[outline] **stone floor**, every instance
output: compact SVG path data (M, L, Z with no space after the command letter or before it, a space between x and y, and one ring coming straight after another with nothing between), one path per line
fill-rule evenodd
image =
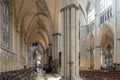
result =
M36 80L60 80L60 77L56 77L52 75L54 74L48 74L38 73L37 76Z

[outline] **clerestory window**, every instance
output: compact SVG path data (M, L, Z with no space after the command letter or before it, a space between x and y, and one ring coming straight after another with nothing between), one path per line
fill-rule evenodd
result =
M112 0L100 0L100 13L101 13L107 9L107 8L111 6L112 2Z

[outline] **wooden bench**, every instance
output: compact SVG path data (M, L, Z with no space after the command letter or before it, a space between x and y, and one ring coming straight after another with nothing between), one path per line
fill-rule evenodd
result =
M35 75L33 70L27 69L26 70L22 69L23 70L18 70L5 72L1 72L0 76L0 80L34 80L35 79Z
M105 71L95 70L85 70L87 71L83 70L84 71L80 70L80 77L83 78L87 78L97 80L120 80L120 71L107 71L103 70Z

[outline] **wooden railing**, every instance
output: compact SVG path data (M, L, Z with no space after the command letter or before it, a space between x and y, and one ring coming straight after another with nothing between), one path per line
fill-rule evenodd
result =
M35 76L36 78L35 73L33 70L27 69L26 70L24 69L21 70L17 70L13 71L3 72L4 73L1 72L0 76L0 80L35 80Z
M82 71L81 69L80 73L80 77L85 79L94 80L120 80L120 71L108 71L104 70L104 71L97 70L93 70L85 71L86 70Z

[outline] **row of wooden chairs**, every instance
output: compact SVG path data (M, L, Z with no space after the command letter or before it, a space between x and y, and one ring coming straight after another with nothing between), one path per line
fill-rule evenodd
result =
M18 70L5 72L1 72L0 76L0 80L35 80L35 72L33 70L27 69L26 70L22 69L23 70Z
M107 71L103 70L105 71L95 70L91 70L87 71L80 71L80 76L81 78L85 78L91 80L120 80L120 71Z

